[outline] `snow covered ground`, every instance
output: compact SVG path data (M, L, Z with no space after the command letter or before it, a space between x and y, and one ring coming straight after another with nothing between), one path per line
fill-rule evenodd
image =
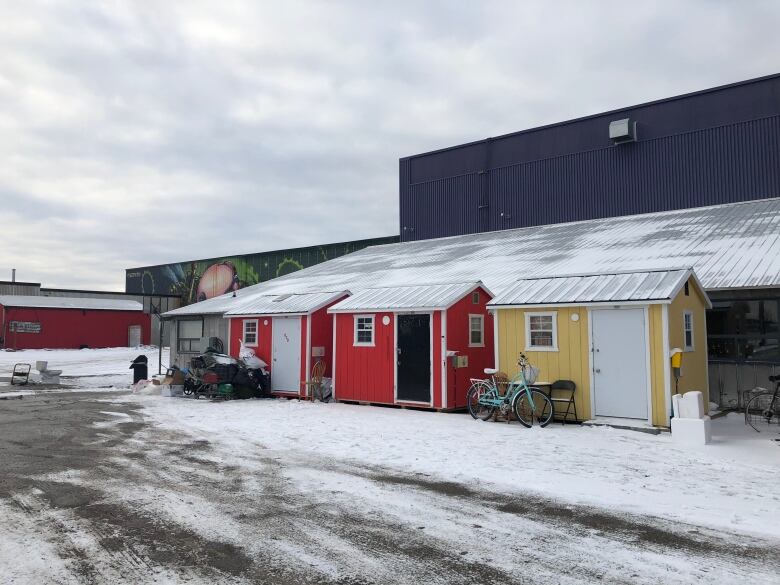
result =
M130 384L129 362L139 351L121 348L64 352L0 352L0 377L16 362L43 359L90 384L89 394L76 387L66 391L0 402L0 426L12 439L0 443L0 457L6 465L0 488L0 574L13 583L314 583L319 584L452 583L767 583L780 583L780 497L776 488L780 462L780 447L771 435L752 432L736 414L713 421L714 444L696 449L676 448L669 435L555 424L543 429L526 429L515 423L477 422L467 415L280 400L214 402L114 392L96 395L98 386ZM156 350L147 347L150 362L156 364Z
M744 426L744 418L736 413L713 421L714 444L696 449L683 449L672 444L670 434L650 435L633 431L554 424L544 428L526 429L515 423L473 421L470 416L351 405L277 400L220 403L151 397L133 397L143 403L146 413L158 426L223 437L224 447L237 449L251 441L279 451L304 449L311 454L382 467L475 486L478 490L523 492L557 498L571 504L587 504L630 513L647 514L699 525L780 537L780 490L775 489L780 472L780 444Z
M157 372L159 352L157 347L146 346L137 348L120 347L116 348L69 350L38 350L0 351L0 378L10 377L15 363L28 363L32 366L31 375L36 373L35 366L37 361L47 361L49 370L62 370L61 384L78 388L105 388L126 389L132 382L132 371L128 369L131 361L142 354L148 357L150 375ZM162 358L163 374L169 359L168 348L164 348Z

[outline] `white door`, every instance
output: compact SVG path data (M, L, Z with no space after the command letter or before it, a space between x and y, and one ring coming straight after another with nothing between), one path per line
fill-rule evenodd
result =
M134 325L128 327L128 347L137 347L141 345L141 335L142 329L140 325Z
M596 310L592 311L592 345L595 412L595 416L629 418L646 420L648 416L648 400L647 347L644 309L626 309Z
M272 348L271 385L273 391L290 392L298 393L300 388L301 344L301 317L273 317L272 322Z

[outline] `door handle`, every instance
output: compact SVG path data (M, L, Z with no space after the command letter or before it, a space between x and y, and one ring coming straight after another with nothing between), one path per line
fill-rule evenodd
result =
M596 372L594 373L599 373L602 371L598 368L597 367L594 371Z

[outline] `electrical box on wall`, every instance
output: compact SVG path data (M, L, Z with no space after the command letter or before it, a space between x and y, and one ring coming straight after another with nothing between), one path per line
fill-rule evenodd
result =
M455 355L450 358L451 359L452 367L457 369L458 368L463 368L468 367L468 355L460 356Z

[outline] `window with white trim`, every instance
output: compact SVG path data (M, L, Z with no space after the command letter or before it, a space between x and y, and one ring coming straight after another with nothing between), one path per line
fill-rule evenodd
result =
M684 347L685 351L693 351L694 349L693 315L693 311L684 311L683 314L684 336Z
M484 315L469 315L469 347L484 347Z
M354 318L355 329L354 344L356 346L374 346L374 315L356 315Z
M526 312L525 317L526 341L526 350L543 351L558 351L557 340L557 323L556 312Z
M258 343L258 319L252 320L243 320L243 342L246 347L257 347Z

